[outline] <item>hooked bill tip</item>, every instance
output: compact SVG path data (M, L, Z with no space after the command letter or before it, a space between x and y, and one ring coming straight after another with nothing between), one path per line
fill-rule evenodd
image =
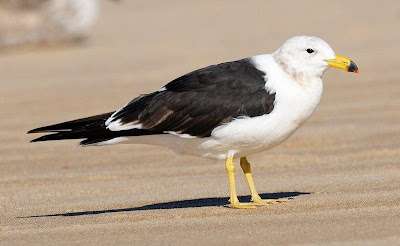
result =
M359 71L357 65L352 61L350 61L350 66L349 64L348 71L350 72L359 73Z

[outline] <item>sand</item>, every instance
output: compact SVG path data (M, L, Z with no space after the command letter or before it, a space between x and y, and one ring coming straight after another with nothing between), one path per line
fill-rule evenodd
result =
M0 55L0 245L236 245L299 244L400 245L400 82L400 1L384 1L260 1L159 1L155 3L139 1L123 1L118 4L103 2L102 16L90 40L79 46L64 46L45 49L14 50ZM76 141L52 142L32 144L27 143L36 136L24 134L31 128L115 110L137 95L155 90L176 77L200 67L221 62L274 51L285 39L300 34L312 34L325 39L338 54L349 57L361 68L358 75L332 69L324 75L324 95L318 108L311 118L293 137L277 148L249 158L252 163L256 185L265 198L294 198L289 202L251 210L233 210L226 207L229 191L223 162L211 161L188 156L178 156L163 148L141 145L77 148ZM245 180L238 167L237 185L242 201L250 198Z

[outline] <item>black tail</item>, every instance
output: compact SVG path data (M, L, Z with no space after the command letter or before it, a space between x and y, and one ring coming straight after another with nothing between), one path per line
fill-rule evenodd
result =
M122 131L111 131L106 128L105 124L106 120L115 112L107 113L86 118L79 119L48 126L37 128L29 131L28 134L33 133L52 133L35 139L30 142L48 141L55 140L78 139L86 139L82 141L81 140L80 145L89 145L109 140L117 137L128 136L150 135L155 134L159 134L161 133L150 132L146 130L139 129L135 129Z

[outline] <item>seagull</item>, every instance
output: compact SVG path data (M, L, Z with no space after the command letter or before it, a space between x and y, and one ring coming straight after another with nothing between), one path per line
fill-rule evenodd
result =
M166 147L178 153L211 159L224 160L229 182L230 192L229 207L240 209L253 208L287 200L262 199L256 191L251 171L251 166L246 157L273 148L286 140L305 123L319 104L323 89L322 75L330 66L350 72L359 73L356 64L348 58L337 55L327 43L318 37L308 36L296 36L284 42L282 46L272 54L265 54L210 66L196 70L173 80L157 91L152 93L139 95L117 111L107 113L34 129L27 133L51 133L30 141L35 142L52 140L85 139L78 144L82 146L97 146L117 144L147 144ZM239 202L235 187L235 170L234 159L240 159L240 165L246 177L251 193L251 202L247 203Z

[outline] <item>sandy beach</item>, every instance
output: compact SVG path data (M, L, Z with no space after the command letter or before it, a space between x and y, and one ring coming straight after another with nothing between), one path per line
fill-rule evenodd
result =
M2 51L0 58L0 245L285 245L289 244L302 245L400 245L400 4L398 0L376 1L249 1L130 1L116 4L103 0L101 17L90 39L81 45ZM28 144L36 135L26 135L27 131L37 127L116 110L137 95L154 91L178 76L207 65L275 51L287 38L303 34L319 36L330 44L336 53L351 58L361 70L358 75L333 69L328 70L324 77L324 92L320 105L306 124L287 141L274 149L250 158L257 187L263 198L292 198L291 201L251 210L227 209L229 190L224 163L187 156L179 156L164 148L144 145L128 145L82 148L76 146L77 140ZM250 200L246 180L238 167L237 187L242 200Z

